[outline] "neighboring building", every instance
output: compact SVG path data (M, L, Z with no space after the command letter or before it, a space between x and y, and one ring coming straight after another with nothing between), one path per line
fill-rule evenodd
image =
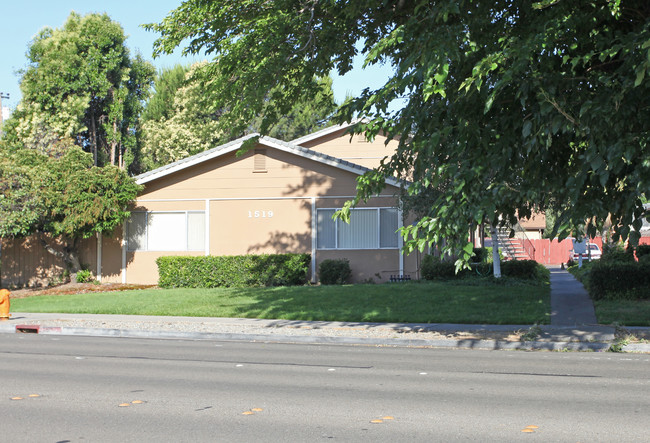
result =
M121 233L86 243L82 261L105 282L157 284L158 276L155 259L168 255L235 255L269 253L311 253L310 279L316 283L318 264L326 258L347 258L350 262L355 282L370 280L384 282L394 275L408 275L418 278L420 256L417 252L408 256L401 255L402 240L395 231L405 222L397 206L400 182L388 178L384 192L352 211L350 224L332 220L333 212L356 195L356 178L394 151L396 142L385 143L386 139L380 135L370 144L346 133L349 125L331 127L289 143L263 136L242 155L237 155L244 143L256 136L251 135L135 177L145 187L132 209L132 216ZM3 240L2 284L7 285L46 283L48 277L63 273L62 265L46 262L30 240L12 242Z
M646 217L650 217L650 203L645 203L644 206L646 213L642 220L642 224L641 233L643 237L650 237L650 221L648 221Z
M542 239L546 228L546 219L544 213L533 213L529 219L520 219L519 224L523 229L527 238L531 240L535 240Z

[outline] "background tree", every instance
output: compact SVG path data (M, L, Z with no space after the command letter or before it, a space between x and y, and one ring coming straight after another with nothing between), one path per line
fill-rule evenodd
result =
M176 66L162 71L156 79L154 87L155 91L148 101L142 117L142 141L141 156L139 160L142 172L153 169L212 148L248 133L260 131L264 114L278 111L273 102L275 91L271 91L264 99L264 105L259 114L236 132L223 129L223 122L231 107L216 96L214 86L217 81L212 70L206 75L206 62L189 67ZM331 79L327 77L316 82L318 88L316 94L293 104L289 111L277 117L273 126L267 131L267 135L285 140L290 140L327 126L336 107L333 96Z
M337 108L334 98L332 87L332 77L327 76L316 81L320 88L316 90L315 95L307 97L293 104L289 112L273 117L275 123L266 131L266 135L285 141L290 141L316 131L332 124L331 118ZM269 102L263 115L258 115L251 124L252 131L261 132L265 116L270 112L278 112L273 102ZM275 91L271 91L271 96L275 95Z
M155 92L148 103L142 122L142 138L141 163L143 171L150 170L217 146L222 138L222 132L216 126L221 113L220 108L216 107L209 91L205 89L205 83L191 80L199 64L191 68L178 67L162 72L155 84ZM183 80L179 81L179 75L185 71Z
M7 238L25 237L37 233L50 234L41 240L47 251L62 258L73 275L80 270L78 240L102 233L110 233L130 215L127 209L128 204L133 201L141 188L127 175L126 171L115 166L94 167L92 154L83 152L78 146L67 149L58 159L35 150L19 147L11 150L5 143L0 143L0 237ZM63 253L54 248L50 240L55 238L60 239L64 246Z
M530 2L447 0L320 2L311 0L237 1L213 1L187 0L160 23L149 27L162 35L156 44L157 52L168 52L187 41L185 52L214 54L215 60L205 69L221 73L212 86L217 97L232 106L223 128L238 130L265 107L262 99L272 90L283 91L274 103L280 113L267 113L261 127L264 132L299 97L314 95L312 79L335 70L341 75L350 70L358 42L367 64L383 63L393 67L392 76L378 90L367 89L347 102L336 115L339 122L358 116L367 119L354 128L371 138L380 131L400 140L396 155L358 181L358 195L351 206L379 192L387 175L414 179L409 191L414 196L427 189L445 189L430 202L431 212L404 230L408 249L447 239L447 251L459 251L468 260L472 248L467 242L467 226L487 220L495 226L551 208L559 214L553 230L565 236L573 227L588 219L587 234L594 234L610 215L617 236L637 240L643 208L639 197L650 189L649 136L650 3L644 0L595 0L587 2L544 0ZM406 104L395 111L388 106L399 98Z
M73 12L61 29L46 28L39 32L30 44L27 54L29 65L22 72L21 86L22 98L5 130L9 139L20 142L26 147L49 151L68 148L73 144L94 155L94 165L115 164L125 168L133 154L137 121L154 75L154 67L139 56L131 57L125 43L126 38L120 25L104 14L90 14L83 17Z
M175 113L174 108L174 100L176 93L186 83L186 76L191 69L191 65L183 65L177 64L171 68L165 68L160 70L157 74L154 81L152 94L149 96L142 114L142 121L160 120L164 118L168 119Z

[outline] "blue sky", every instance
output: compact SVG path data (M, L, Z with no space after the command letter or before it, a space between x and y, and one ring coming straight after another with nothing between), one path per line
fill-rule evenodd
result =
M126 42L132 53L140 52L145 59L152 61L157 68L170 67L177 63L185 64L196 60L181 57L179 52L153 60L152 55L152 46L157 34L141 29L140 24L161 21L169 11L180 5L181 0L159 0L151 1L133 0L129 1L123 0L24 0L12 2L4 1L0 10L0 92L9 93L11 98L2 100L3 107L15 108L20 99L19 76L14 72L25 67L27 62L25 55L30 41L43 27L61 28L72 10L82 15L95 12L104 12L122 25L128 38ZM338 102L342 101L348 93L355 94L367 87L378 87L387 79L388 69L379 67L366 70L361 70L362 60L358 59L355 70L344 77L333 76L335 97Z

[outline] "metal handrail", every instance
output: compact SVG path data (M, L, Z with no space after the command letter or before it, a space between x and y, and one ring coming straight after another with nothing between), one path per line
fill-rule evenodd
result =
M524 249L531 260L535 260L535 248L531 240L527 237L525 229L521 226L518 221L513 228L517 233L521 235L521 238L518 238L521 240L523 249Z
M525 229L517 222L513 227L501 227L498 231L500 235L507 238L511 241L518 241L521 247L530 260L535 260L535 248L531 240L527 237ZM510 256L514 259L517 258L511 246L509 241L501 241L509 256ZM517 234L514 238L510 238L509 234L511 229Z

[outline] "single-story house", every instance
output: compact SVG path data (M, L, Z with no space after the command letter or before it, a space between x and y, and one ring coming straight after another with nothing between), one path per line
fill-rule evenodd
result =
M312 257L310 276L312 282L318 282L318 264L327 258L348 258L355 283L370 280L384 282L396 275L408 275L414 279L419 278L420 253L401 254L402 239L396 232L405 220L398 207L399 181L387 178L385 190L352 211L350 225L332 219L333 213L356 194L356 178L393 153L397 143L378 136L373 142L347 134L350 124L328 128L290 142L260 136L252 147L239 156L244 143L259 136L252 134L138 176L135 180L144 187L133 207L131 218L120 231L83 242L82 261L102 282L154 284L158 281L156 258L169 255L234 255L272 253L310 253ZM3 239L2 248L2 286L46 284L64 271L62 264L41 249L34 239L14 240Z

